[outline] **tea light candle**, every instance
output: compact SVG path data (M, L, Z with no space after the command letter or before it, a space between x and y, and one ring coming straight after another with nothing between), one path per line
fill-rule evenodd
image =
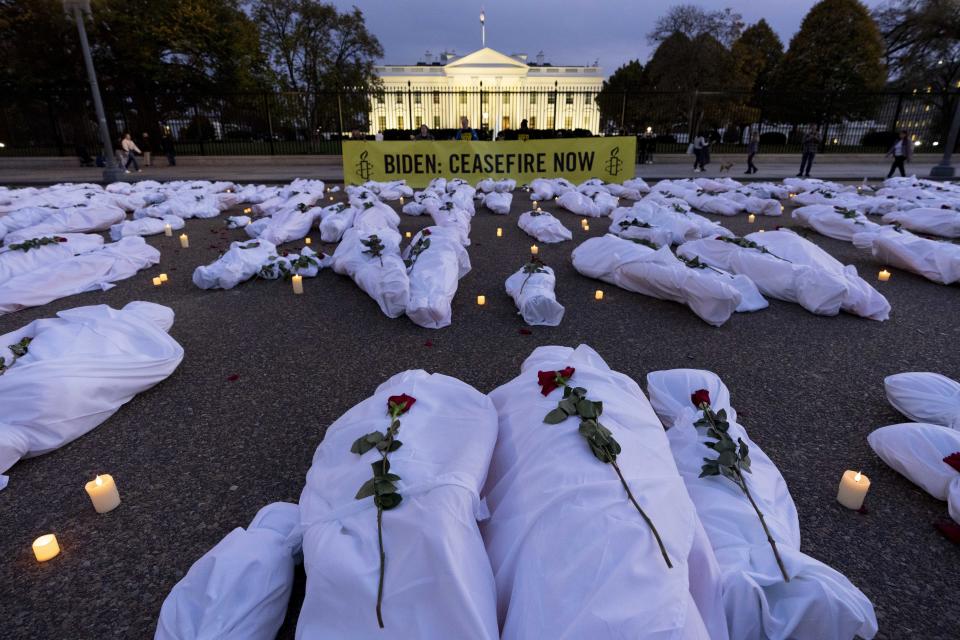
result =
M589 224L585 224L584 226L583 224L583 231L587 231L587 233L590 229Z
M301 275L294 275L292 278L292 285L294 294L303 294L303 285L302 281L303 279Z
M496 230L496 236L498 237L502 237L503 235L503 229L499 227Z
M484 306L486 302L485 295L478 295L477 298L477 305L480 306Z
M161 282L166 283L168 280L168 276L166 273L162 273L158 275Z
M51 533L38 537L32 544L33 551L38 562L45 562L57 556L60 552L60 548L55 535Z
M185 234L181 234L179 238L180 242L182 248L189 248L189 240L187 234L183 233Z
M306 237L305 239L305 243L306 245L310 245L312 244L312 240L310 237Z
M121 502L117 487L111 475L110 474L99 475L92 481L85 483L85 489L89 496L97 513L105 513L111 511L117 507Z
M538 207L537 206L536 210L538 213L542 213L542 208Z
M748 217L748 223L752 223L751 224L755 222L756 218L755 214L749 214Z
M243 209L243 213L245 214L249 214L252 212L252 208L248 207Z
M409 239L412 238L412 232L408 231L406 232L405 233L405 238Z
M536 209L537 209L538 205L538 201L536 200L534 200L532 204L533 208Z
M891 275L891 273L885 269L884 269L880 271L878 275L878 279L885 282L889 280Z
M595 300L603 300L604 296L604 292L601 290L596 290L595 293Z
M584 219L581 219L581 227L587 227L588 225L588 221L586 218L582 218Z
M539 252L539 247L535 244L530 247L530 251L532 255L536 256Z
M404 203L404 198L401 196L399 199L399 204L402 206Z
M334 196L330 196L329 199L330 201L334 201Z
M164 231L165 236L168 237L172 237L172 226L168 223L169 224L165 224Z
M152 278L152 282L154 286L161 286L162 282L161 278L157 276Z
M837 499L843 506L855 510L860 509L871 483L868 477L859 472L855 472L851 470L846 470L842 477L838 492Z
M757 230L760 232L758 233L763 233L765 230L761 228L762 229Z

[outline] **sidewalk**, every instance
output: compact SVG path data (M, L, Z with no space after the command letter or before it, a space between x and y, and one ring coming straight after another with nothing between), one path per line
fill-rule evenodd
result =
M178 158L176 167L167 167L166 158L154 156L154 166L126 176L132 180L226 180L238 182L273 183L288 182L295 178L312 178L332 182L343 182L342 156L185 156ZM705 173L693 173L691 156L680 154L655 155L655 164L638 165L636 174L648 181L683 178L728 176L741 181L778 181L795 175L799 165L799 154L778 154L758 155L755 162L761 171L751 176L744 175L746 163L744 154L715 154ZM76 159L71 157L0 158L0 185L47 185L62 182L101 182L103 169L79 167ZM891 161L879 154L819 154L816 159L810 176L839 181L879 181L885 178ZM908 173L927 178L931 168L939 162L940 154L918 154L908 168ZM721 171L722 165L734 163L729 170Z

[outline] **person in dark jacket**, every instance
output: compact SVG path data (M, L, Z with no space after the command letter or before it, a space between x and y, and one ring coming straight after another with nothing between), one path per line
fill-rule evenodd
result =
M149 134L146 132L141 133L141 141L139 146L141 150L144 160L144 166L148 167L152 166L152 145Z
M475 141L480 139L475 129L471 128L469 124L469 119L465 116L461 116L460 120L461 124L461 128L457 132L455 136L456 140L469 140Z
M804 135L802 142L802 156L800 170L796 177L810 177L810 171L820 143L820 135L818 129L815 125L810 125Z
M753 160L759 150L759 132L753 131L751 134L747 147L747 161L748 167L744 174L752 174L757 172L758 170Z
M888 151L886 156L893 156L893 162L886 178L892 178L896 170L899 170L901 177L906 177L905 167L905 163L912 160L912 143L906 130L901 130L897 140Z
M169 132L163 134L161 141L161 147L163 152L166 156L168 161L168 166L176 166L175 149L173 139Z

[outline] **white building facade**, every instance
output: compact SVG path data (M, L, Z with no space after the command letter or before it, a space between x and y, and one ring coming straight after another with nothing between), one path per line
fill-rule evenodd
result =
M442 53L435 62L427 51L425 60L414 65L385 65L376 67L376 72L383 83L383 92L371 98L369 123L372 134L391 129L416 129L423 123L432 129L458 129L461 116L467 116L474 127L491 129L495 134L501 130L518 128L524 118L531 129L585 129L596 135L600 128L600 113L595 99L603 84L603 76L599 66L554 66L543 61L543 53L539 54L535 62L528 62L524 54L505 55L488 47L460 57L449 53Z

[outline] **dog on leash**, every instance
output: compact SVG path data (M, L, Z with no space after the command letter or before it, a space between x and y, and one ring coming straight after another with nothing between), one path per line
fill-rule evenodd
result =
M727 162L720 165L720 171L721 173L730 171L734 165L734 163L732 162Z

